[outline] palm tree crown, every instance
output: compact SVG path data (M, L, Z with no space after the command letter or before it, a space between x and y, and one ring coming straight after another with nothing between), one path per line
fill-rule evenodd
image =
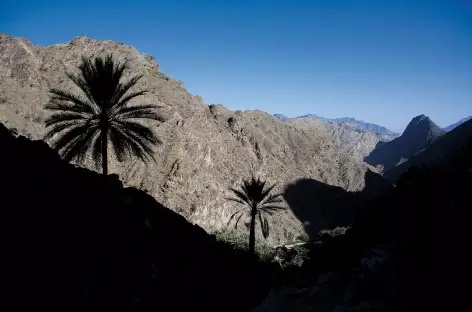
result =
M82 162L90 149L93 158L97 166L102 165L104 175L108 172L108 160L107 145L109 140L118 161L122 161L134 155L144 161L154 159L152 146L162 144L158 137L147 127L137 122L137 119L147 119L159 121L164 121L155 111L158 106L152 105L129 106L132 100L147 93L147 90L131 91L131 88L137 84L143 75L134 76L125 82L121 82L125 71L128 67L128 63L115 63L111 55L93 58L82 57L78 75L66 73L70 80L80 89L82 94L78 95L65 90L55 89L50 90L51 97L45 108L55 112L45 120L46 128L50 128L44 139L51 140L56 137L51 146L58 151L65 160Z
M267 215L271 215L286 208L276 205L283 202L281 195L283 194L269 194L274 189L275 184L266 188L266 182L253 176L251 179L243 179L241 186L241 190L230 188L235 197L231 197L226 199L245 205L245 207L237 211L231 215L227 225L229 225L232 220L236 218L235 227L236 228L242 216L248 214L251 218L251 223L249 247L250 252L254 253L255 241L255 227L256 217L258 218L261 226L263 237L266 238L269 236L269 224L267 220Z

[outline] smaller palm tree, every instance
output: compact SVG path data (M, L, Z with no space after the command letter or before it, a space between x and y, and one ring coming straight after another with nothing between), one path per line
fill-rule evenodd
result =
M227 225L229 225L233 219L236 219L235 229L243 215L249 214L250 218L249 253L255 254L255 230L256 216L259 220L263 236L266 239L269 235L269 224L267 220L267 216L282 210L286 208L276 205L283 202L281 195L283 194L269 194L274 189L275 184L266 188L266 182L253 176L251 179L243 179L241 186L241 190L230 188L230 189L235 197L226 198L230 200L246 206L231 215Z

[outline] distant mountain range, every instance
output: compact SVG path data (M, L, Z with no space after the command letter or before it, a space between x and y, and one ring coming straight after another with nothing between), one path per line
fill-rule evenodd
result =
M472 119L472 116L470 116L465 118L464 118L459 121L458 122L451 125L447 127L443 128L442 129L447 132L452 130L464 123L467 122L467 121Z
M323 122L333 124L340 125L349 130L359 130L371 132L376 134L382 137L382 139L387 141L399 136L400 134L392 131L383 126L375 124L365 122L351 117L331 118L327 118L319 116L315 114L309 114L292 118L290 118L282 114L274 114L273 116L282 121L286 121L290 119L306 118L310 118L315 120L319 120ZM468 117L464 118L457 122L441 129L446 132L450 131L462 124L472 119L472 115Z
M383 126L365 122L351 117L331 118L327 118L323 117L313 114L309 114L293 118L289 118L281 114L276 114L273 116L280 120L285 121L289 119L305 118L309 118L322 121L322 122L332 124L339 125L349 130L358 131L365 131L374 133L380 136L384 140L390 140L398 136L399 134L392 131Z

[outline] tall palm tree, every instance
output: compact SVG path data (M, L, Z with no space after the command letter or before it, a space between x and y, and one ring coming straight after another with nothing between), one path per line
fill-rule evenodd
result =
M130 105L132 100L147 93L147 90L130 91L142 77L142 75L135 76L126 81L122 81L125 71L129 67L127 62L115 63L111 55L104 57L82 57L82 61L78 68L79 74L67 73L68 78L81 90L81 94L75 94L69 91L57 89L50 89L51 97L45 108L55 112L45 120L46 128L50 128L44 139L52 141L52 147L59 152L64 159L68 161L75 160L82 163L90 149L97 168L101 163L104 176L108 174L108 142L110 142L117 159L120 162L134 155L144 161L154 159L152 146L162 144L158 137L147 127L137 122L137 120L147 119L159 121L164 121L156 112L157 105Z
M269 235L269 224L267 220L267 216L286 208L276 205L282 203L281 194L269 194L275 186L275 184L266 188L266 182L253 176L251 179L244 179L241 184L241 190L230 188L234 196L226 199L242 204L246 206L231 215L227 225L236 217L235 229L243 215L249 214L250 218L249 253L255 254L255 231L256 217L258 217L261 226L263 237L266 239Z

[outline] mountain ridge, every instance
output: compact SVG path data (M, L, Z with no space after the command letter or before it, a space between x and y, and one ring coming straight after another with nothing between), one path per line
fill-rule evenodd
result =
M429 146L437 139L446 132L441 129L428 117L423 114L417 116L412 119L401 136L374 149L364 160L367 163L373 166L381 166L385 172L401 163L406 161L412 156L418 153Z
M304 178L309 178L353 192L362 190L365 186L364 175L371 167L351 157L337 147L332 137L320 130L314 129L309 131L296 128L258 110L233 112L222 105L206 105L201 97L188 93L181 82L161 73L159 65L154 57L139 53L134 47L110 40L97 40L86 37L77 37L68 43L48 46L34 46L28 40L0 35L0 99L0 120L9 128L16 128L19 134L35 139L41 139L45 133L44 120L47 115L43 107L48 100L48 90L53 87L77 92L64 73L76 71L81 56L112 54L119 61L128 60L130 68L124 79L136 74L144 74L137 87L150 90L142 102L157 104L165 121L161 123L146 122L163 141L163 145L156 149L156 162L146 163L132 161L121 163L110 157L109 172L118 174L126 186L136 187L147 192L164 205L183 215L186 219L201 226L208 231L225 229L229 217L237 207L226 200L229 187L235 187L242 178L255 174L277 185L275 191L283 192L284 187ZM292 240L303 232L303 225L289 209L272 218L270 243L280 243ZM318 224L335 228L337 220L320 220ZM97 170L92 160L87 158L83 166L89 169ZM317 209L314 203L307 202L302 209ZM242 222L237 230L246 231ZM350 209L345 206L338 209Z
M352 117L328 118L319 116L315 114L308 114L301 116L290 118L282 114L274 114L274 117L280 120L284 121L296 119L311 118L309 119L319 120L325 123L339 125L349 130L358 131L364 131L371 132L378 135L382 137L383 140L390 140L399 135L399 134L392 131L383 126L371 123L368 123L361 120L356 119Z
M472 119L462 123L450 131L446 132L435 140L428 146L412 156L406 161L392 168L384 173L385 178L394 183L398 180L403 173L413 166L428 166L433 165L440 168L449 170L455 165L455 157L459 157L462 149L462 151L470 144L472 144Z
M455 123L443 128L442 129L447 132L452 130L464 123L472 119L472 116L470 116L462 119Z

